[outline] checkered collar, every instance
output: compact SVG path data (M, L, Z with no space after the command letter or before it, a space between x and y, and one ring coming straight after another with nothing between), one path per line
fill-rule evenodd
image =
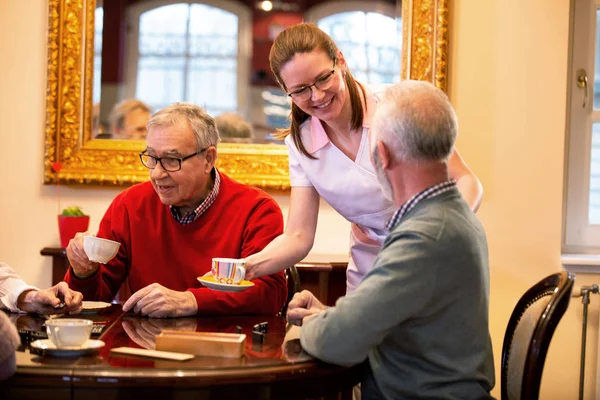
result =
M420 202L426 199L432 198L457 187L455 180L451 180L429 187L413 196L398 209L386 224L386 228L390 230L397 225L404 216Z
M219 192L220 182L220 176L215 166L210 173L212 180L213 178L214 183L213 187L211 191L204 201L194 210L190 211L180 218L177 211L178 207L174 206L170 206L170 211L174 219L181 224L184 225L188 224L198 219L201 215L205 213L215 200Z

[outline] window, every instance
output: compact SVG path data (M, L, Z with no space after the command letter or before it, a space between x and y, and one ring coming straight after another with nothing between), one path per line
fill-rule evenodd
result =
M568 131L567 180L566 207L563 251L569 253L597 253L600 249L600 0L579 0L574 2L574 7L571 40L572 55L571 59L569 83L570 106Z
M129 69L127 75L127 82L135 82L135 86L126 87L126 97L134 97L145 102L156 110L178 101L187 101L203 106L209 114L216 115L226 112L240 112L245 115L246 110L239 110L247 91L247 81L239 78L247 75L240 58L248 57L240 50L241 29L242 19L248 20L242 23L249 26L249 18L239 9L226 10L218 6L196 3L180 3L164 5L164 2L146 2L137 7L133 6L128 10L128 18L133 28L129 37L127 64ZM220 1L214 4L221 5Z
M95 15L94 19L95 23L94 46L94 64L93 87L93 105L100 102L101 74L102 56L102 38L104 14L102 6L95 9Z
M329 34L343 53L352 73L358 81L373 85L397 83L400 79L401 61L401 19L395 19L395 8L387 3L373 2L366 4L359 4L351 2L344 3L340 2L335 4L329 3L315 7L309 13L309 20L317 21L317 25L324 31Z

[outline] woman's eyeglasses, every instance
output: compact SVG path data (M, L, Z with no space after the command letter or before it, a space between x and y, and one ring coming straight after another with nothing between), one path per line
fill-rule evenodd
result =
M336 63L336 59L334 59L333 69L329 72L316 80L313 84L301 88L292 92L288 93L288 96L297 101L305 101L311 98L312 94L312 88L313 86L323 91L330 88L334 82L334 76Z

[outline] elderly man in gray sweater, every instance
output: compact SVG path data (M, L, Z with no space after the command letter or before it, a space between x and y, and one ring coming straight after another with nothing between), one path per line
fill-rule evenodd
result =
M459 183L448 179L448 160L453 150L458 128L456 115L446 95L431 84L417 81L404 81L387 89L373 118L369 138L372 161L384 191L399 206L398 210L388 223L389 234L372 268L355 291L338 300L335 307L326 308L308 291L299 292L290 303L287 316L289 321L302 326L300 336L302 346L310 354L327 362L342 365L353 365L368 359L369 372L362 383L363 400L380 399L489 399L494 383L493 355L488 323L489 303L489 272L487 243L484 229L458 191Z

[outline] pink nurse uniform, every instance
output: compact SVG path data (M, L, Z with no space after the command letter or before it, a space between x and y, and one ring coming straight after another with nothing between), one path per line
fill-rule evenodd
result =
M347 273L347 292L356 288L365 274L371 269L377 254L387 234L385 225L397 208L393 202L385 198L370 159L368 137L370 115L374 110L376 103L373 95L368 94L369 113L365 112L361 142L355 162L349 158L329 140L320 120L316 118L310 118L301 125L301 136L304 147L316 160L311 159L299 152L290 135L286 137L285 142L289 149L290 182L292 187L313 187L326 202L351 223L350 248L350 258Z

